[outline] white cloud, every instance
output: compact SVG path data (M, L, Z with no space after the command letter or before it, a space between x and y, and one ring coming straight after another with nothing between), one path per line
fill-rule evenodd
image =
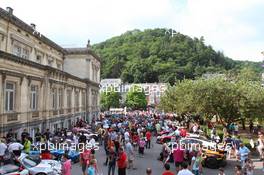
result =
M188 34L192 36L204 36L206 40L206 43L211 44L215 48L223 51L230 57L234 58L239 59L262 60L261 49L264 50L264 38L259 38L259 40L252 40L252 38L258 38L258 31L257 26L252 26L246 21L240 18L240 14L248 15L244 13L253 13L255 7L262 5L264 8L264 2L259 0L250 0L252 1L244 0L189 0L184 10L181 15L181 25L179 29L182 32Z
M215 48L222 51L231 58L239 59L262 60L260 52L264 50L264 38L260 34L260 30L257 25L250 25L250 18L245 20L242 16L246 16L254 12L255 7L264 6L263 0L73 0L56 1L54 0L0 0L0 6L3 8L10 6L14 8L14 14L27 23L33 22L37 25L37 29L42 33L63 46L84 46L88 38L94 43L103 41L111 37L136 28L143 29L148 28L165 27L174 28L182 33L197 37L204 36L207 43L212 45Z

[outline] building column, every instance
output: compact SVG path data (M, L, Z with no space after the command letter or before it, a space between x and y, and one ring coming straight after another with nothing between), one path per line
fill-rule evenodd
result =
M4 85L3 76L4 75L0 74L0 88L1 86L0 91L0 114L3 114L4 112ZM4 124L4 118L2 115L0 118L0 137L3 137L4 135L4 126L3 128Z

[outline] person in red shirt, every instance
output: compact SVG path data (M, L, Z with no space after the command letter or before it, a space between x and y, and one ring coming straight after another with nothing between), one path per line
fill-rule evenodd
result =
M186 137L187 133L186 129L184 128L183 127L180 131L180 136L182 137Z
M40 148L44 151L41 151L40 156L41 159L52 159L52 155L47 147L48 146L44 144L40 146L42 147Z
M124 148L120 147L119 151L119 155L117 161L118 171L118 175L126 175L127 160L127 156L125 152L124 153Z
M80 164L82 168L83 175L86 175L86 171L88 166L90 163L91 154L91 150L87 149L82 145L80 145L80 149L82 152L80 155Z
M170 171L170 165L166 163L164 166L165 170L162 175L176 175L174 173Z
M152 135L150 131L147 131L146 134L147 143L146 144L146 149L150 149L151 141L151 137Z
M52 159L52 155L48 149L48 151L44 150L46 151L42 151L41 154L41 159L45 159L48 160L46 159L51 160Z
M180 145L179 144L175 144L173 148L173 157L176 168L176 172L177 172L182 168L182 164L184 160L184 149L181 149Z
M139 141L139 137L137 133L135 133L132 138L133 142L133 145L135 149L137 148Z

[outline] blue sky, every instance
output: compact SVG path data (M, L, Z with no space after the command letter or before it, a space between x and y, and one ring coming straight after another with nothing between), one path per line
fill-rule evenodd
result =
M85 46L88 39L90 39L92 44L100 42L114 36L122 34L127 30L153 28L172 28L184 34L194 37L204 36L206 43L212 45L214 49L222 51L226 55L234 59L257 61L262 61L264 57L261 53L264 49L264 0L36 0L0 0L0 7L4 8L8 6L12 7L16 16L28 23L36 23L38 31L64 47L74 47Z

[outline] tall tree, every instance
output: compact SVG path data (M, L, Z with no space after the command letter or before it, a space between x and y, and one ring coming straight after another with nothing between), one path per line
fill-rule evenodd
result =
M110 86L112 87L108 87L105 91L101 92L101 99L100 97L101 106L102 110L109 110L111 107L116 108L120 107L120 101L121 97L119 93L114 89L114 87Z
M143 88L139 86L136 86L136 85L131 88L130 89L126 96L126 101L125 103L127 107L134 109L145 109L147 105L147 102L145 93Z
M218 116L220 120L223 124L230 123L237 120L241 120L243 123L247 119L264 118L264 90L259 82L241 80L237 81L233 80L231 81L221 78L214 78L211 79L185 80L178 83L173 87L169 88L161 99L160 108L166 111L181 113L191 112L192 113L201 114L207 117Z

